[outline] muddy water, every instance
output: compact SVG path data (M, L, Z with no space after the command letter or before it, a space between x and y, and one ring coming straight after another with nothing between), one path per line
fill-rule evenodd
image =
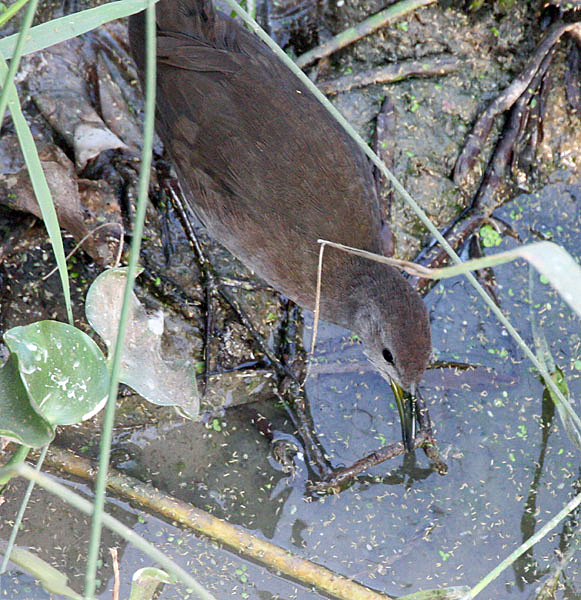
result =
M459 278L437 285L428 296L436 359L472 365L472 370L439 369L426 373L423 390L449 472L444 478L434 472L421 452L378 466L339 495L307 501L308 468L298 457L298 473L289 478L272 457L267 441L249 426L247 408L215 409L208 425L185 422L166 410L124 401L120 410L113 457L114 466L279 545L384 593L401 595L422 589L474 584L571 499L580 477L579 457L545 398L544 388L521 353L464 280ZM440 225L458 213L472 190L458 190L448 176L474 116L518 71L539 37L533 8L518 6L508 15L485 11L471 18L456 10L428 9L334 57L329 75L337 76L347 70L445 50L466 57L463 71L445 78L408 81L339 95L335 101L368 136L383 96L389 94L397 110L395 172ZM346 331L326 325L319 336L317 362L306 385L316 432L333 466L347 464L400 435L396 411L386 383L368 367L358 345ZM564 50L559 50L551 77L552 90L545 120L545 137L526 193L509 187L506 194L512 201L496 213L515 227L524 242L550 238L579 257L579 139L581 130L578 118L567 108L563 91ZM230 552L113 498L109 510L192 572L217 598L312 598L312 592ZM581 394L579 322L553 291L537 277L530 296L528 269L519 263L496 269L497 291L503 310L530 344L532 313L538 319L554 358L565 372L573 398ZM87 521L61 503L35 491L18 544L30 547L69 575L73 588L82 589L88 530ZM23 319L59 314L58 285L37 286L47 248L43 230L23 227L21 240L5 263L2 328L23 323ZM555 552L566 550L569 519L507 571L480 597L527 599L555 565ZM170 266L158 256L157 217L151 214L152 234L144 253L148 266L168 274L190 290L192 268L187 243L177 233ZM215 378L209 395L228 404L273 397L269 376L262 371L249 387L232 381L239 375ZM219 358L227 364L253 359L245 336L224 310L219 317ZM425 241L422 228L398 198L393 200L392 215L400 255L412 254ZM190 322L171 312L169 349L199 353L199 309L194 303ZM103 547L119 546L123 597L127 597L129 574L151 563L131 547L105 533ZM3 597L27 600L48 597L28 577L13 570L1 580ZM88 425L63 431L59 441L91 457L96 453L97 429ZM330 3L332 29L355 21L381 7L372 3L336 6ZM266 333L279 306L269 291L246 298ZM9 487L1 511L0 536L6 540L24 487L17 483ZM577 558L567 568L558 599L580 598L581 568ZM294 432L284 411L272 403L258 405L282 435ZM112 576L109 554L103 554L99 598L111 598ZM76 281L90 281L96 268L78 261ZM188 598L184 589L167 585L160 598ZM239 275L238 267L216 250L222 270ZM91 498L88 485L68 482L71 487ZM505 237L495 251L514 247L514 240ZM310 315L306 315L305 339L308 346ZM255 392L249 398L243 393L245 386Z

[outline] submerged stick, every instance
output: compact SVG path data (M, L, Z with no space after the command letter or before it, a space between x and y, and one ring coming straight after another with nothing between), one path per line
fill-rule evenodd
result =
M253 535L192 505L168 495L149 485L110 468L107 480L107 488L127 500L135 503L142 508L211 538L234 549L244 557L255 560L276 572L278 571L308 586L315 586L320 590L337 598L345 600L394 600L389 596L376 592L330 570L300 557L287 550ZM95 468L89 461L70 452L52 446L44 463L86 480L94 480Z

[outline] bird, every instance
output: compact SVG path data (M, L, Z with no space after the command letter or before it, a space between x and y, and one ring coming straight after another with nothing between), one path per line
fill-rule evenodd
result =
M319 245L320 238L382 255L386 226L382 219L378 195L369 161L352 139L306 87L261 40L235 20L216 9L211 0L160 0L156 6L157 75L156 92L156 129L173 164L187 202L210 235L270 285L303 308L313 311L315 307ZM384 378L411 394L400 409L404 447L413 450L413 400L431 355L430 319L424 302L399 271L390 266L327 247L321 273L320 318L350 330L360 338L365 354ZM136 13L129 20L130 47L143 83L145 62L145 13Z

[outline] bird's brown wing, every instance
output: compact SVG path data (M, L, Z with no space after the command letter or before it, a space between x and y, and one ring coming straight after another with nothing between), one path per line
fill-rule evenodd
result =
M212 235L273 285L305 306L312 306L319 237L377 252L381 251L380 234L381 220L373 181L366 157L312 95L261 41L229 18L215 13L211 19L201 19L198 12L192 17L176 19L165 9L158 14L158 131L176 165L182 184L190 193L192 206ZM305 287L293 293L287 288L288 272L303 272L305 277ZM132 31L132 48L139 54L143 36ZM204 2L192 2L197 10Z

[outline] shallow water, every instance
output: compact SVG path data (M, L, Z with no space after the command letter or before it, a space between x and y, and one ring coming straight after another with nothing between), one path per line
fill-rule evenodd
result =
M307 468L302 468L294 479L283 476L266 454L265 440L256 438L239 417L226 413L223 432L213 432L209 440L212 450L195 448L187 424L168 431L141 455L156 459L147 468L149 476L160 465L172 465L172 452L182 457L204 454L213 464L201 484L187 465L176 479L167 474L151 477L155 483L288 549L384 593L400 595L421 589L455 585L473 585L571 499L581 475L579 457L548 402L543 403L543 387L530 365L463 278L440 283L427 298L433 326L434 346L438 358L480 366L468 371L439 370L427 373L423 390L450 473L443 477L433 472L422 452L381 464L339 495L305 502ZM334 466L348 464L401 433L386 383L366 365L359 347L343 329L325 325L319 337L318 351L325 359L308 379L307 390L317 434ZM533 293L533 307L556 362L563 368L573 397L580 397L581 377L573 362L579 357L579 321L546 284L536 283ZM567 525L567 520L484 591L483 597L527 598L553 564ZM562 213L570 213L581 188L553 186L541 198L521 196L509 210L519 207L523 215L534 215L543 206L543 229L553 233L553 239L575 254L580 222L563 225ZM501 305L526 341L531 342L528 268L512 263L496 270ZM260 568L248 566L248 582L231 591L243 590L252 598L264 598L264 588L283 597L301 597L305 590L295 596L287 583L271 574L265 584ZM579 563L574 561L565 571L578 594L581 580ZM498 250L512 247L515 242L506 238ZM163 598L180 597L167 588ZM528 238L522 219L519 234ZM169 449L172 439L179 449Z
M159 414L144 413L141 426L117 428L113 458L114 466L300 555L381 592L400 595L423 589L455 585L473 585L561 508L580 487L580 458L544 398L544 389L531 366L463 278L437 285L428 296L436 359L475 365L471 371L444 369L427 372L422 391L430 409L438 443L450 470L446 477L436 474L421 451L377 466L342 494L306 501L308 470L303 462L294 478L286 476L271 456L268 442L248 424L246 408L231 409L217 417L220 431ZM348 464L401 434L390 388L371 368L349 333L333 326L322 327L317 348L318 361L306 386L317 435L334 467ZM400 158L395 170L423 196L440 199L451 187L447 170L482 99L478 85L490 96L500 84L478 77L469 84L465 73L436 88L434 81L406 82L390 88L399 111ZM319 594L152 515L144 515L127 503L113 498L107 506L114 515L169 554L220 598L232 596L260 600L275 598L311 598ZM89 528L86 520L60 502L36 491L17 544L29 546L68 574L75 589L82 589ZM578 258L580 254L579 187L556 183L535 196L521 196L496 213L516 227L524 243L550 235ZM579 398L581 390L579 322L551 289L535 277L532 305L557 363L564 370L573 398ZM498 578L480 597L528 599L556 561L554 553L564 549L566 528L574 526L570 518ZM512 264L495 270L502 307L528 343L532 341L527 266ZM127 597L129 577L137 568L151 564L137 550L105 532L102 547L119 546L123 598ZM15 570L2 579L1 597L32 600L48 597ZM7 539L24 487L12 483L0 511L0 538ZM568 586L557 598L581 598L581 568L578 557L564 571ZM382 89L357 96L364 108L356 108L359 129L367 129ZM279 407L259 406L282 434L292 434L292 427ZM105 552L98 597L111 599L112 571ZM464 15L458 37L474 35L482 48L492 34L477 38L491 21L478 22L469 33ZM92 456L97 439L83 429L70 428ZM182 587L166 586L160 599L187 598ZM396 200L395 219L408 233L411 228ZM575 143L573 132L561 128L553 137ZM91 498L90 486L68 482L69 486ZM571 180L573 170L552 175L554 182ZM440 205L423 204L446 221ZM514 246L514 241L505 237L498 251ZM398 40L380 36L383 44L397 45ZM476 64L493 64L484 53ZM442 187L423 184L432 176ZM349 105L351 93L337 103ZM413 98L420 108L409 109ZM455 213L453 201L445 210Z
M118 433L113 461L118 468L302 556L389 595L401 595L422 589L474 584L570 500L581 475L579 456L543 395L544 389L532 368L462 277L439 284L427 297L437 358L475 365L473 370L440 369L426 373L423 391L449 473L443 477L431 470L428 459L420 452L379 465L340 494L306 502L307 470L303 464L294 478L285 476L269 453L268 443L249 426L244 408L228 410L220 420L221 432L178 420ZM346 465L401 434L387 385L366 363L359 347L344 330L328 325L321 328L318 347L319 361L306 385L317 434L334 466ZM318 594L151 515L141 519L127 503L114 499L109 505L116 515L173 557L219 597L238 596L251 599L312 597ZM36 496L19 543L61 550L63 566L80 585L84 566L71 558L83 553L87 539L86 521L53 501ZM555 360L563 368L573 397L580 397L581 377L573 362L579 358L579 322L547 284L535 283L532 305ZM569 517L484 591L482 598L529 598L553 565L572 522ZM580 187L552 186L540 197L523 195L512 205L530 217L543 207L542 229L574 254L579 222L572 219L567 226L560 216L571 211ZM526 340L531 342L528 268L512 264L495 269L503 308ZM118 541L123 583L134 570L149 563L138 551ZM564 571L571 587L558 598L578 598L581 574L578 556ZM282 412L264 410L277 428L292 431ZM180 587L166 586L160 598L168 599L188 597ZM110 568L100 572L106 583L99 597L110 598ZM524 217L519 223L523 237L531 225ZM515 245L506 237L498 251ZM32 595L4 597L43 598L41 591ZM107 534L105 547L116 542ZM3 509L17 505L9 498Z

